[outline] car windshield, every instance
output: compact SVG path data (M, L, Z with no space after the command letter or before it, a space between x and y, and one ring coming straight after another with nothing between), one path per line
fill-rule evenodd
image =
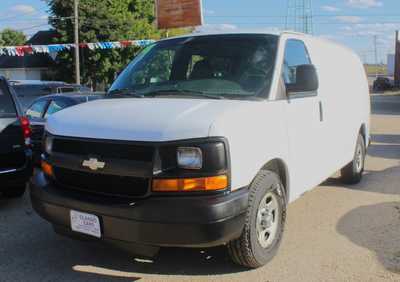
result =
M16 115L16 110L14 104L10 95L0 86L0 118L8 118L15 117Z
M186 37L162 41L149 46L142 51L121 74L111 87L108 96L144 97L169 96L196 97L228 99L253 99L257 97L267 97L269 90L274 68L278 37L273 35L244 34L236 35L217 35Z

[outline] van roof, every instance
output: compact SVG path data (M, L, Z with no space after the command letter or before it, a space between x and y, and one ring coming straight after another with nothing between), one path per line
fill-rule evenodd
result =
M353 53L355 52L350 48L332 40L323 37L310 35L310 34L303 33L289 30L276 30L254 29L234 29L230 30L216 31L209 32L199 31L184 35L167 38L162 39L158 41L168 40L176 38L197 37L211 35L222 35L249 34L270 35L281 36L287 34L294 35L306 38L312 38L335 45Z
M241 34L260 34L271 35L280 36L284 34L293 34L302 36L307 37L312 35L288 30L279 31L275 30L255 29L234 29L234 30L212 31L206 31L208 32L202 31L195 31L189 34L162 39L161 41L176 38L194 37L212 35L220 35Z

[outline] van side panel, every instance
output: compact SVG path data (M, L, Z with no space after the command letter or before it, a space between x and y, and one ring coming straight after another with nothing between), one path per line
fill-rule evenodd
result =
M285 119L283 114L285 109L286 100L266 102L268 101L243 103L242 107L227 112L216 121L210 129L210 136L225 136L229 141L231 159L232 191L249 185L252 181L260 169L271 160L277 158L282 160L288 166L288 149L286 124Z
M302 194L320 183L340 169L352 159L360 126L365 125L369 137L369 117L370 111L368 86L364 70L358 57L351 51L334 43L328 41L300 35L283 35L280 40L277 62L274 79L271 90L270 101L260 102L243 102L241 107L226 112L216 120L210 128L209 136L225 136L229 141L231 158L232 180L232 191L249 185L262 167L271 160L277 158L283 160L287 166L290 195L290 202L295 200ZM319 77L320 85L318 96L322 101L323 116L322 129L319 133L318 144L324 150L319 159L317 173L309 164L309 159L304 160L304 164L308 169L306 175L299 175L293 161L299 154L289 151L289 139L287 119L288 108L291 102L286 99L276 99L281 75L285 42L289 37L304 41L308 49L312 63L316 66ZM314 154L315 150L308 153Z
M369 115L370 109L369 100L368 85L366 79L365 72L359 59L353 52L339 45L324 40L313 38L308 38L306 42L313 63L317 69L320 84L319 91L321 98L324 120L324 131L325 143L320 145L326 147L324 160L321 164L326 172L325 178L329 176L352 160L359 130L364 123L369 130Z

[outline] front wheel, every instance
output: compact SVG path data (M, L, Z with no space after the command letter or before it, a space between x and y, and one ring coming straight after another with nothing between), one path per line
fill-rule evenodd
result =
M283 184L276 173L266 170L261 170L258 174L250 187L249 196L249 202L246 214L246 221L241 236L237 239L228 243L228 251L233 261L237 264L251 268L257 268L262 266L269 262L275 255L279 247L282 237L284 229L286 214L286 202Z
M359 134L357 141L357 143L355 151L353 158L353 160L343 168L342 167L341 174L341 180L346 184L356 184L360 182L362 178L362 176L364 169L366 153L366 148L363 136Z

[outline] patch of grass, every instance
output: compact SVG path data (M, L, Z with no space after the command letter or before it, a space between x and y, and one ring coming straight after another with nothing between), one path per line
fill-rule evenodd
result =
M387 66L385 65L372 65L366 64L368 65L364 65L367 75L375 75L377 73L379 75L387 75Z

